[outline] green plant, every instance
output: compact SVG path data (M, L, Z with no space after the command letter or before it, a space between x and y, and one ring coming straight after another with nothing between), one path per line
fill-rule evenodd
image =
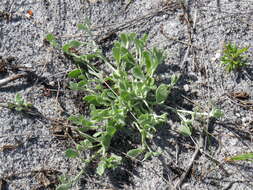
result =
M127 128L134 133L138 132L140 136L140 146L128 151L127 155L131 157L136 157L146 152L144 159L157 153L152 151L148 144L148 140L152 139L153 135L156 131L156 126L160 123L166 121L166 114L158 115L154 112L154 106L164 103L172 87L177 81L176 76L172 77L172 81L170 85L162 84L158 86L155 83L154 74L158 66L163 60L162 52L156 49L148 50L145 46L147 39L146 34L143 38L138 39L135 34L121 34L119 42L116 42L112 51L114 62L110 63L98 52L92 55L92 58L99 58L106 63L113 72L105 77L105 73L94 68L91 63L87 63L87 56L83 56L73 55L76 60L85 60L89 71L80 69L80 68L69 73L69 77L81 79L78 83L71 83L70 87L75 90L82 90L87 92L87 95L82 99L90 104L90 117L86 118L83 116L71 116L69 119L75 124L80 126L79 131L80 135L86 139L76 146L77 152L72 154L78 156L78 152L89 149L96 152L89 158L84 161L89 162L92 160L99 160L97 171L99 175L103 174L106 168L115 168L120 162L122 158L118 155L111 153L110 146L111 142L120 130ZM68 46L73 47L73 43L64 46L65 52L73 56L71 52L66 51ZM94 131L92 135L89 134L90 131Z
M229 44L225 45L223 54L224 54L221 58L221 62L224 66L225 65L226 70L229 72L241 69L241 68L246 66L247 64L247 56L242 54L248 51L249 47L241 48L243 49L238 48L236 44L228 43Z
M139 39L133 34L121 34L119 42L116 42L112 51L113 61L111 64L107 58L102 55L101 51L97 48L92 53L85 55L79 55L73 52L73 48L77 49L86 44L78 41L73 41L63 46L63 52L72 57L79 66L79 68L70 72L67 76L80 80L70 84L70 88L74 90L82 90L88 94L82 99L90 104L90 117L79 116L71 116L69 119L75 124L80 126L78 130L79 134L86 139L76 145L76 150L72 149L67 149L66 156L74 158L79 157L82 151L89 149L93 154L82 160L86 163L88 163L94 160L98 161L97 174L102 175L106 168L115 168L122 160L121 156L114 154L110 148L111 142L120 130L127 128L131 131L140 135L140 146L130 150L126 154L131 157L137 157L144 153L144 160L150 156L158 154L149 147L148 142L156 131L156 126L160 123L166 121L166 114L158 115L154 112L154 106L164 103L171 89L177 80L176 76L172 76L171 84L162 84L158 86L155 82L154 74L158 66L163 60L163 56L161 51L155 48L150 50L145 47L147 40L147 35ZM110 70L110 74L96 68L93 63L96 59L102 61ZM48 39L55 46L56 39L50 35ZM87 27L79 26L79 28L87 30ZM134 137L139 135L133 134Z
M150 157L159 155L159 152L155 152L149 145L160 123L166 122L168 114L156 115L155 108L164 104L172 88L176 83L178 79L176 75L171 76L171 83L158 85L155 79L154 75L158 66L162 63L164 58L162 51L155 48L151 49L146 48L147 34L141 38L137 38L136 34L133 33L129 34L121 34L119 40L114 45L110 59L104 56L93 40L86 43L73 40L62 47L63 52L74 60L78 67L67 75L77 81L70 83L71 90L85 91L86 95L83 99L84 102L89 103L90 109L90 116L74 115L68 118L73 123L78 126L77 132L85 139L75 144L75 148L66 150L66 155L70 158L78 158L85 164L93 163L97 164L96 174L103 175L106 169L114 168L121 164L124 155L131 158L140 158L144 161ZM119 133L127 130L130 134L132 140L139 141L134 147L130 148L125 152L116 152L111 145L114 140L118 141L117 137ZM196 115L203 115L209 117L220 116L223 114L216 109L209 113L202 113L170 108L178 114L182 119L183 126L190 126ZM55 47L60 47L55 37L50 34L46 39ZM78 29L85 30L93 38L88 25L78 25ZM69 187L74 180L65 180L62 187ZM84 46L91 53L82 55L80 51ZM103 63L103 70L96 66L96 62ZM191 123L188 120L188 115L192 115ZM185 128L187 131L191 128Z
M12 103L8 103L8 108L11 109L15 109L17 111L29 111L33 106L32 104L28 103L23 99L19 93L18 92L15 96L14 102Z

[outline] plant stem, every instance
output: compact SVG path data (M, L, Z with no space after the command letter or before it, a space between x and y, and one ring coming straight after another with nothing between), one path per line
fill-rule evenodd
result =
M87 138L87 139L91 139L95 141L100 143L100 141L93 137L89 135L78 130L78 133Z
M180 112L179 113L191 114L195 114L201 116L207 116L210 114L208 113L203 113L190 111L186 110L182 110L171 107L171 106L164 105L162 106L176 113Z

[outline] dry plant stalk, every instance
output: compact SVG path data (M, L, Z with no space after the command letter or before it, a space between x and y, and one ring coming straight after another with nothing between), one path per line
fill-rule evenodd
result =
M21 74L16 74L0 80L0 87L5 85L12 81L16 80L20 78L26 77L27 75L27 73L23 73Z

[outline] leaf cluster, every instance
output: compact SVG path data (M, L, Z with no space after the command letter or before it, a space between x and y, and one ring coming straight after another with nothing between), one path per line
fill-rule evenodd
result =
M229 72L233 71L238 70L246 66L247 64L247 56L243 54L248 51L249 47L242 48L238 48L236 44L228 43L229 44L225 45L223 55L221 58L221 62L224 66L225 65L226 70Z
M180 110L164 105L165 102L172 88L178 80L177 76L171 76L171 83L158 85L154 76L158 66L164 61L163 52L156 48L148 49L146 45L148 39L146 34L142 38L138 38L134 33L120 35L119 41L115 42L110 59L105 57L92 39L92 35L88 24L81 25L78 28L88 33L91 38L90 42L85 43L74 40L60 47L55 37L50 34L46 37L47 41L53 46L59 48L74 60L78 68L68 73L69 78L74 78L75 82L70 83L71 90L84 91L86 95L83 99L84 102L89 104L90 111L90 115L72 115L69 119L74 124L78 126L77 132L85 139L77 143L75 149L68 149L65 154L70 158L79 158L86 164L93 162L97 163L96 173L102 176L107 169L112 169L120 165L123 159L122 155L132 158L142 158L142 162L152 156L158 156L159 153L152 150L149 144L156 132L157 126L161 123L166 122L167 118L167 114L157 115L154 110L156 106L161 105L166 107L175 112L182 120L180 129L181 134L188 136L192 135L192 128L196 117L206 118L210 117L219 118L223 116L223 112L215 108L209 113L204 113L197 111ZM129 132L132 137L138 137L139 142L138 146L133 147L125 152L115 153L112 143L117 137L120 132L126 130ZM62 189L69 188L75 182L77 178L68 180L62 177ZM102 70L96 66L95 62L100 62L106 67L107 71ZM87 49L89 53L84 55L78 51L83 47ZM230 62L230 53L225 51L229 58L224 57L225 62Z
M15 109L17 111L26 111L30 110L33 106L32 104L26 102L18 92L15 96L14 101L13 103L8 103L8 108L11 109Z
M114 168L119 164L122 159L119 155L112 154L110 148L111 142L117 132L125 128L129 128L133 131L140 134L140 147L128 151L127 155L131 157L136 157L146 152L144 159L156 154L148 145L148 140L152 139L158 124L166 121L166 114L158 115L154 112L154 106L164 103L171 89L178 79L174 76L170 85L164 84L157 86L154 78L154 74L158 66L163 60L163 55L161 51L155 48L151 50L146 48L147 36L138 39L135 33L129 34L120 34L120 40L115 43L112 50L113 62L109 63L98 51L91 57L99 59L109 66L112 71L109 75L105 76L103 72L93 67L87 55L85 60L87 64L88 70L84 70L80 68L70 72L69 77L80 79L79 82L73 83L69 86L74 90L83 90L88 94L82 99L90 104L90 114L89 118L82 116L72 116L69 118L74 124L79 125L79 133L86 139L77 145L75 152L68 150L66 154L70 157L76 157L80 154L77 152L89 149L95 153L88 159L84 162L89 162L94 159L100 160L97 169L97 174L102 175L106 168ZM80 60L84 60L84 56L73 55ZM90 135L91 131L93 135Z

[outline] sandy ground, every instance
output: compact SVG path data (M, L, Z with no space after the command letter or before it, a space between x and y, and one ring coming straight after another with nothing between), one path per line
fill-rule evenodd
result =
M0 86L0 103L12 102L16 93L20 93L27 101L32 103L36 109L33 115L22 114L5 108L0 108L0 189L18 190L43 189L55 189L58 182L57 177L62 174L77 175L80 164L77 160L67 159L64 154L64 150L72 145L71 140L56 134L64 135L63 131L68 124L66 120L67 116L82 111L84 106L80 102L80 94L69 91L68 86L70 80L65 74L76 66L60 52L45 43L44 38L49 33L53 33L61 44L72 39L87 40L77 29L77 24L83 23L87 17L91 22L95 41L107 52L111 51L111 46L121 32L135 32L140 36L146 32L149 36L148 46L162 48L167 56L165 63L159 68L157 77L165 82L174 73L181 74L181 79L170 97L175 100L174 104L178 103L186 109L192 109L192 102L200 105L207 111L212 103L222 109L225 115L222 119L213 123L209 132L212 138L208 139L208 148L194 160L192 167L180 189L219 189L248 190L253 189L253 165L249 162L241 162L231 163L224 160L229 156L252 151L253 105L253 70L252 66L253 48L253 0L220 0L219 7L216 0L186 1L185 8L178 1L168 0L137 0L127 1L113 0L107 1L63 0L1 0L0 5L0 80L24 72L28 73L28 77L24 77ZM177 129L179 123L171 117L168 123L159 131L153 143L153 148L163 151L163 155L149 160L144 163L124 163L120 168L109 172L103 177L99 177L91 173L86 173L78 183L71 189L154 189L169 190L177 184L179 180L185 173L195 150L193 140L173 132ZM223 45L229 42L237 43L241 47L251 46L248 52L250 66L239 72L228 74L220 64L220 59ZM242 92L247 94L246 105L233 94ZM198 141L198 135L192 138ZM184 97L191 100L189 103Z

